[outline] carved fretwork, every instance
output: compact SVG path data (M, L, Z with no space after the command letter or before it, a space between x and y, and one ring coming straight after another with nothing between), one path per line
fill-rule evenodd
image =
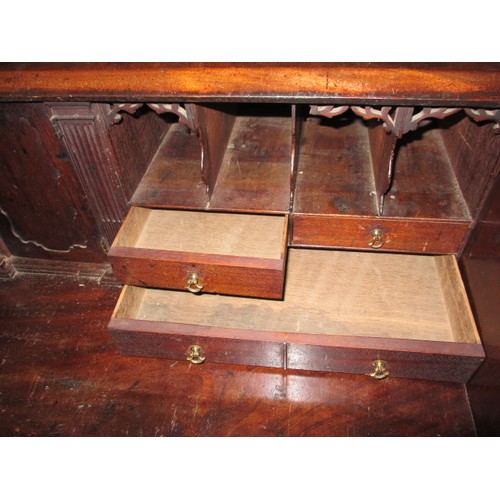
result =
M493 128L496 134L500 134L500 110L496 109L484 109L432 107L425 107L415 114L413 107L397 107L385 106L378 108L371 106L315 106L310 106L310 114L323 116L329 118L341 115L350 109L357 115L366 120L377 119L383 122L383 126L386 131L400 138L408 132L416 130L421 121L433 118L438 119L443 119L455 114L463 110L467 115L477 122L486 121L491 121L496 122Z
M371 119L375 118L383 121L385 130L399 138L408 132L416 130L420 122L432 118L443 119L462 110L459 108L424 108L420 111L414 114L414 107L396 107L393 113L391 114L392 107L383 107L379 110L370 106L363 107L353 106L352 111L365 119Z
M464 109L465 113L475 121L477 122L486 121L494 121L496 122L493 129L496 134L500 134L500 110L498 109L493 110L483 109L474 109L468 108Z
M106 105L108 112L108 120L110 124L117 124L121 122L123 118L120 112L125 112L133 115L137 110L143 106L143 103L136 103L132 104L126 103L120 104Z
M342 114L349 110L349 106L320 106L314 105L310 107L310 115L318 115L323 116L327 118L331 118Z
M409 130L415 130L420 122L424 120L432 118L443 119L447 117L457 113L461 111L461 108L424 108L419 112L412 116L411 122L412 128Z
M388 133L390 132L392 127L391 122L392 120L389 114L392 108L389 106L383 107L379 109L369 106L362 107L360 106L352 106L351 108L353 112L357 115L361 117L365 120L374 119L378 119L384 121L384 127Z
M111 124L115 124L120 123L122 119L121 112L126 112L133 115L138 109L145 105L156 112L157 114L172 113L178 116L180 124L188 127L192 130L195 130L194 121L186 109L179 104L157 103L125 103L121 104L114 104L110 106L109 105L108 118Z

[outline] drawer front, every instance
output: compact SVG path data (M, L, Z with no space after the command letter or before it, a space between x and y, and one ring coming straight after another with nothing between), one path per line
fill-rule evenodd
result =
M445 345L440 352L419 352L421 346L417 343L413 346L398 346L398 341L382 339L371 339L367 341L348 337L336 339L336 346L306 344L315 340L313 335L272 332L257 332L192 325L122 320L113 317L109 325L110 334L121 353L128 356L141 356L177 360L195 364L210 363L220 363L313 371L344 373L365 375L375 381L390 378L406 378L461 383L466 383L482 363L484 355L480 346L452 345L450 353ZM377 348L381 340L383 344L394 348ZM433 346L436 351L440 351L440 346Z
M116 248L109 256L117 279L123 283L139 286L193 291L195 293L203 292L277 299L283 296L284 271L284 261L239 259L233 258L229 263L215 256L184 253L178 253L132 249L120 249Z
M311 246L341 248L351 248L373 250L438 254L450 254L459 252L469 227L468 222L446 222L427 220L405 220L370 217L360 217L356 218L308 215L295 215L293 219L293 244L299 246Z
M287 216L262 216L250 214L222 214L210 212L189 212L132 207L108 254L117 278L125 284L158 288L185 290L196 293L203 292L275 299L282 298L287 250L287 239L288 221Z
M284 367L284 344L280 342L244 338L246 332L240 332L232 330L169 323L143 322L135 322L113 318L109 325L110 334L121 353L125 355L172 359L194 364L211 363L221 363L280 368Z
M367 375L376 380L380 380L392 377L466 383L481 364L483 360L480 349L476 349L479 356L451 354L423 353L416 350L410 351L366 348L341 347L295 344L288 344L287 349L286 367L290 369L346 373Z

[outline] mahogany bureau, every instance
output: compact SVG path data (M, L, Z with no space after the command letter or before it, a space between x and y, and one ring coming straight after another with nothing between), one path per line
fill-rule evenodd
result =
M76 184L83 193L96 227L85 230L94 244L71 243L72 259L47 244L43 253L21 254L3 224L3 243L21 264L31 257L111 264L114 276L124 287L109 325L110 334L124 355L163 357L195 364L219 362L297 370L333 371L362 374L375 380L397 377L468 383L488 356L489 340L485 343L466 263L474 257L498 262L498 191L500 164L500 82L498 65L269 64L239 65L220 64L68 65L3 65L0 72L0 95L4 129L13 117L36 116L67 156Z

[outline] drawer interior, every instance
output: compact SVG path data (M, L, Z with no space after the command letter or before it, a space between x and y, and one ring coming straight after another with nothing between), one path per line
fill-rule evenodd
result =
M479 338L454 256L427 256L317 250L289 249L284 301L225 296L207 295L195 296L181 292L128 287L116 309L114 318L186 324L224 328L274 332L392 338L480 344Z
M287 221L285 216L241 214L153 209L138 207L132 207L124 224L112 247L142 248L178 252L188 252L265 259L283 259L286 246Z

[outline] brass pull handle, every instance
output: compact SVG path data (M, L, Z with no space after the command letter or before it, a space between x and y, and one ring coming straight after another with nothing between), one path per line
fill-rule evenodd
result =
M377 380L381 380L386 378L388 377L390 373L389 372L386 368L386 362L382 360L378 359L373 362L374 369L370 374L371 377Z
M197 282L199 278L197 273L191 273L188 277L187 284L185 287L185 289L193 293L199 293L203 289L203 285L201 285Z
M374 249L378 249L382 247L385 243L385 241L383 238L383 233L381 229L375 229L371 231L372 238L368 245Z
M190 353L187 357L186 360L194 364L200 364L204 362L206 358L206 357L201 354L201 346L197 345L192 345L189 347Z

